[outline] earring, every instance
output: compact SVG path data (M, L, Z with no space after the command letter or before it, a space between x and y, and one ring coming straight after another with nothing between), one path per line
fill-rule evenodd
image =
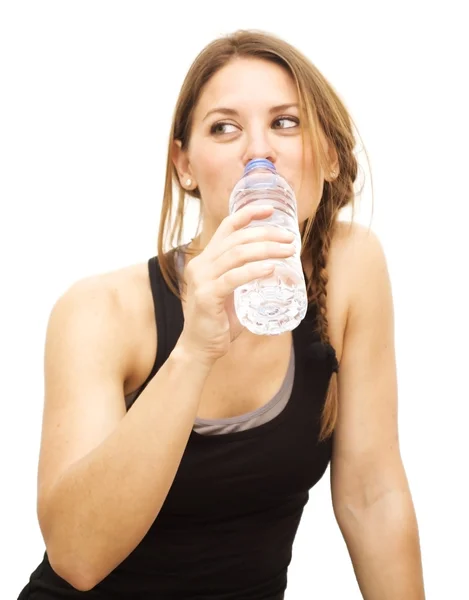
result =
M337 171L333 170L330 173L330 178L333 179L335 178L337 173L335 172Z
M189 186L191 186L192 182L192 181L189 177L186 181L186 185Z

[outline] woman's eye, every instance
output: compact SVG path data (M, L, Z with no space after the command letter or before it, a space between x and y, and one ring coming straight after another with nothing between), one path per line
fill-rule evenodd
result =
M211 126L210 131L211 135L220 135L233 133L237 131L238 127L232 123L224 122L217 122ZM299 120L295 117L281 117L276 119L273 123L273 129L289 129L299 126Z
M226 133L230 133L234 132L226 129L230 127L235 129L237 129L235 125L228 123L223 122L219 122L211 126L210 132L215 135L220 134Z
M299 124L299 120L295 118L291 117L280 117L274 121L274 124L280 123L280 126L275 128L282 129L287 129L295 127Z

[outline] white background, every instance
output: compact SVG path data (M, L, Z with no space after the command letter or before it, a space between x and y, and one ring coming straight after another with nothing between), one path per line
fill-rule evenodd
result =
M467 364L468 304L467 282L468 150L468 43L462 2L308 2L308 16L300 2L179 2L63 1L2 2L0 10L0 233L2 278L0 336L2 380L2 417L0 421L1 503L2 600L15 598L42 557L43 544L36 518L36 473L43 400L43 349L46 324L53 302L71 283L83 277L145 260L156 253L156 238L163 188L166 150L173 107L184 76L196 53L215 36L240 28L260 28L280 35L304 51L333 84L354 117L370 157L374 186L373 228L383 243L389 263L395 303L401 447L419 521L428 600L469 598L467 574L468 538ZM311 494L294 548L286 600L361 598L346 549L333 516L327 474ZM369 174L360 219L369 224ZM368 169L361 153L362 169Z

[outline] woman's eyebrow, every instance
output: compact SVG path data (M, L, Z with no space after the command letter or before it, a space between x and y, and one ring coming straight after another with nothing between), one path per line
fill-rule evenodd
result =
M208 111L203 120L204 121L211 115L214 113L220 113L232 116L239 116L239 112L234 109L226 107L217 107ZM298 107L298 103L294 102L295 103L287 103L279 105L272 107L269 111L270 114L283 111L293 107Z

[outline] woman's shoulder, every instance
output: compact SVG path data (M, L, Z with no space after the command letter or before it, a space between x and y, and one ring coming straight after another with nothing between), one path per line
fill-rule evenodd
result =
M348 257L349 266L358 258L360 258L360 253L365 252L374 247L381 247L381 243L377 234L371 227L367 227L359 223L351 221L337 221L331 243L331 254L342 261Z
M155 317L155 309L150 282L148 261L128 265L108 271L84 277L74 282L64 293L59 302L68 298L88 305L91 311L94 305L104 306L109 317L109 326L118 328L118 337L127 356L128 363L126 387L131 391L142 378L156 356L157 335Z
M355 222L342 221L337 223L331 243L328 264L329 275L336 285L341 287L341 293L350 297L362 284L368 273L376 269L385 267L386 260L382 243L377 233L371 228Z
M342 353L345 332L350 312L366 277L366 273L373 269L371 263L383 262L383 255L381 243L376 233L370 228L356 222L340 221L336 224L330 247L327 264L328 277L327 296L328 316L331 342L335 347L339 360Z
M109 271L83 277L72 284L65 294L87 295L91 298L95 296L105 298L113 304L120 318L124 319L124 324L128 320L135 321L135 317L141 317L151 299L151 290L148 267L148 261L120 267Z

